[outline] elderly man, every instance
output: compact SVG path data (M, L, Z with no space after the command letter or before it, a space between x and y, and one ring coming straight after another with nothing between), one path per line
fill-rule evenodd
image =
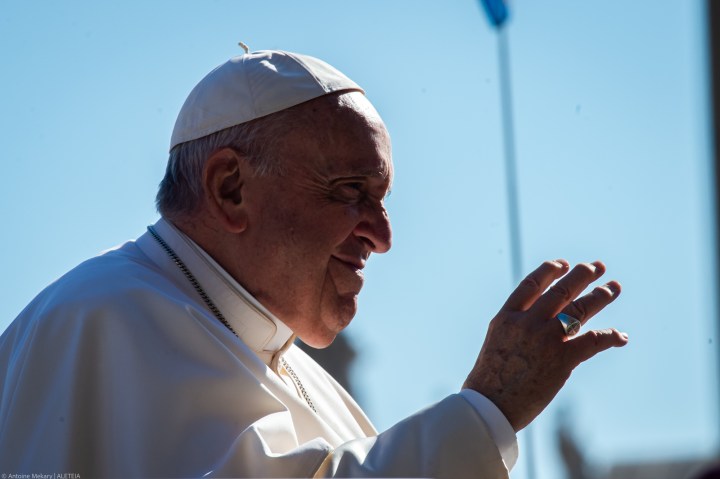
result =
M568 336L620 294L619 283L610 282L579 298L582 291L605 272L602 263L580 264L571 270L565 260L547 261L524 280L492 321L480 355L461 390L379 434L354 401L330 376L293 344L295 337L318 349L329 345L354 316L363 279L362 270L371 254L390 250L392 229L383 203L393 178L389 134L359 86L328 64L311 57L279 51L262 51L235 57L209 74L195 87L182 108L173 133L169 163L156 200L162 218L140 238L83 263L47 288L21 313L0 338L0 471L20 474L69 473L87 477L375 477L380 476L506 478L518 455L514 433L529 424L555 396L576 365L605 349L626 344L627 336L614 330L590 331L570 341Z

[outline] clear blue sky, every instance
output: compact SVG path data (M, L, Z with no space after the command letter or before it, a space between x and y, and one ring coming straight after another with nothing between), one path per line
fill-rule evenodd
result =
M188 91L213 67L239 52L239 39L255 50L278 48L315 55L338 67L364 87L386 121L393 138L396 178L389 204L395 234L393 251L370 261L359 313L347 333L360 352L355 371L362 404L379 428L385 428L419 408L458 389L479 350L487 324L514 285L511 280L499 100L496 37L476 1L371 0L359 3L324 1L127 1L120 2L4 0L0 12L1 90L0 143L3 147L0 322L1 331L39 290L83 259L138 235L157 218L152 201L164 168L173 121ZM593 464L708 454L719 445L715 312L715 256L712 221L711 148L703 2L696 0L515 1L510 25L524 264L526 272L545 259L563 257L573 262L603 259L611 276L624 284L624 295L592 324L628 331L631 341L627 348L609 352L582 366L534 426L541 479L559 478L554 432L559 414L565 411ZM512 478L525 478L525 464L521 461Z

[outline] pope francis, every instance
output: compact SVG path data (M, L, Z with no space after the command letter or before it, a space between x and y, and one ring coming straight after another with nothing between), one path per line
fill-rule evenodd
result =
M358 85L329 64L309 56L280 51L259 51L232 58L203 78L186 99L175 124L167 169L156 199L161 218L144 235L77 266L39 294L0 337L0 472L10 474L68 473L81 477L362 477L507 478L518 456L515 433L527 425L547 406L579 363L606 349L627 344L627 335L616 330L590 330L569 340L579 327L618 296L621 286L614 280L579 295L606 270L600 261L570 267L565 260L546 261L519 285L492 322L477 360L461 390L380 433L341 386L293 343L296 337L316 348L326 347L353 318L364 279L362 271L371 253L384 253L391 248L391 226L383 203L393 180L390 141L383 122Z

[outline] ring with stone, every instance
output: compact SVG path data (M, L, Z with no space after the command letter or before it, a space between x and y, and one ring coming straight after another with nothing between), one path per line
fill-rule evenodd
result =
M581 327L581 322L576 318L571 316L564 313L559 313L556 317L561 323L567 337L571 337L577 334Z

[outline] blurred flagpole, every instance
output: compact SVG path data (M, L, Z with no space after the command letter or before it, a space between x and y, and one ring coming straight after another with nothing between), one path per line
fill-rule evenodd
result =
M509 41L506 25L509 15L508 2L501 0L480 0L491 24L498 31L498 58L500 93L505 161L510 251L513 287L521 281L523 272L519 206L519 194L517 186L517 176L511 76L510 62ZM525 443L525 450L524 454L527 470L527 479L536 479L534 444L531 424L524 429Z

